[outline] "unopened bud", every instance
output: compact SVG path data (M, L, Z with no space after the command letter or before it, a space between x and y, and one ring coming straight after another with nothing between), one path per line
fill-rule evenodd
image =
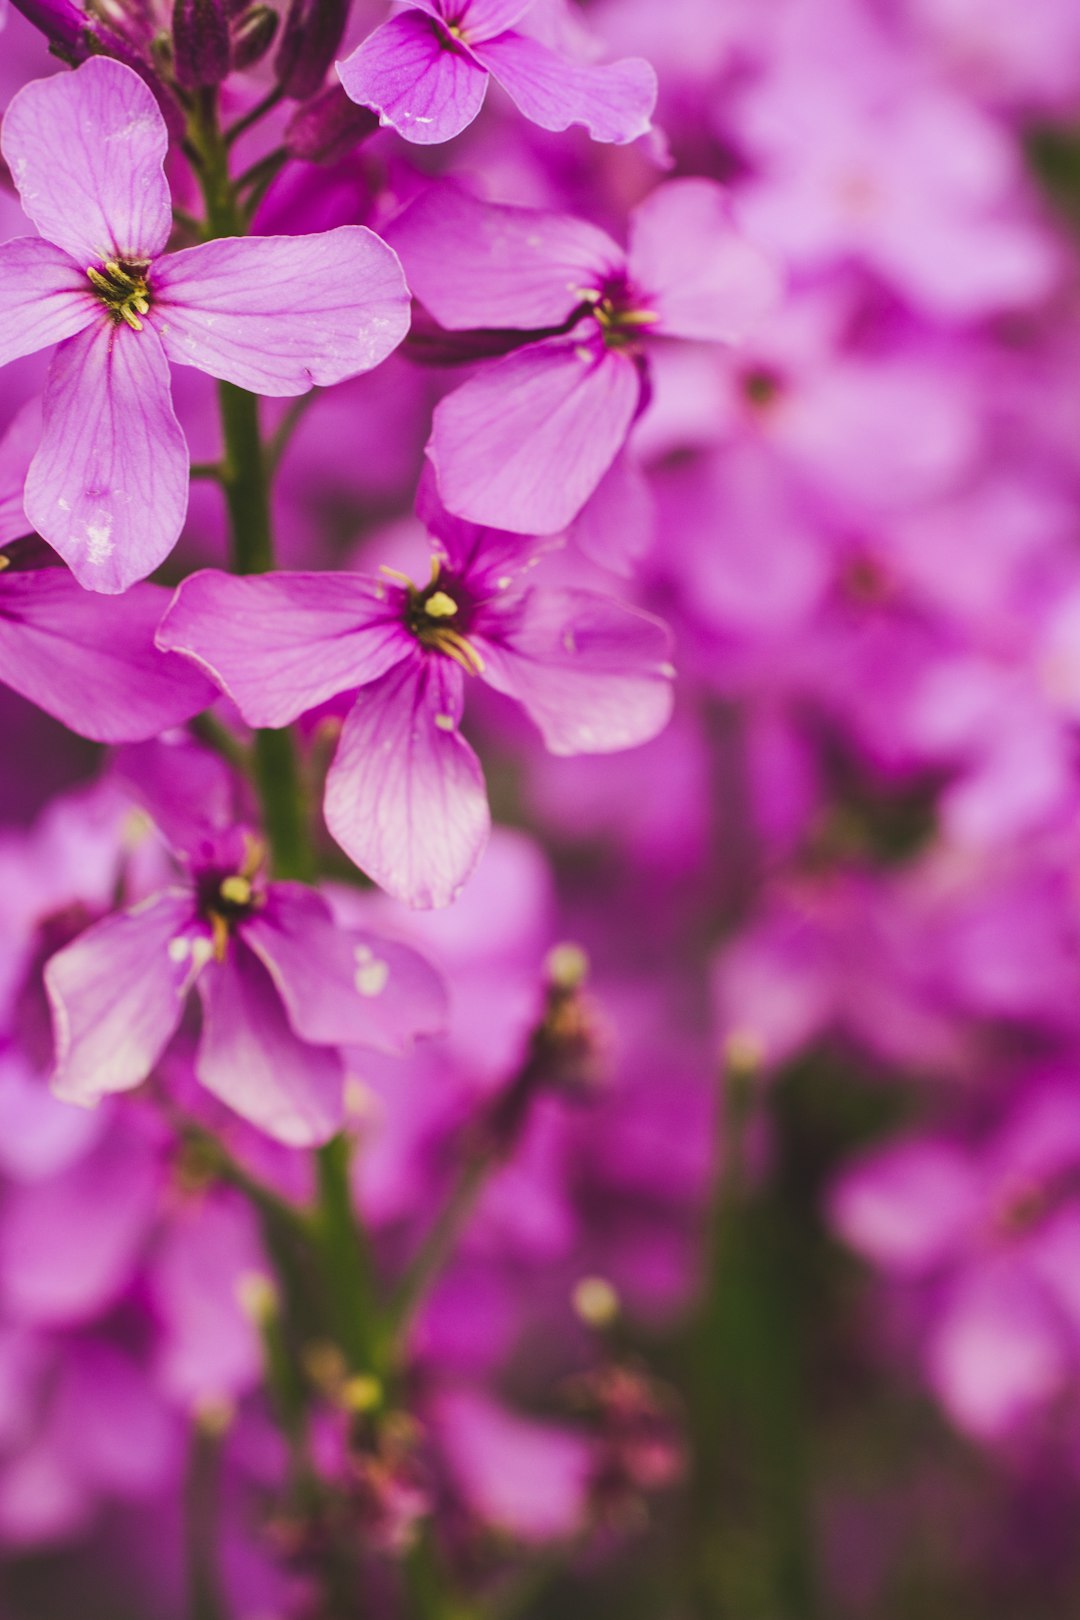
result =
M174 0L172 29L174 70L177 82L184 90L219 84L230 72L230 43L227 19L222 0Z
M610 1282L600 1277L588 1277L580 1280L573 1290L572 1300L575 1311L581 1320L588 1326L595 1329L603 1329L613 1325L620 1313L620 1303L618 1293Z
M585 983L589 970L589 959L583 948L573 943L560 943L548 952L545 962L546 975L551 986L559 991L570 992L578 989Z
M92 28L84 11L72 0L12 0L15 7L47 38L52 52L75 66L92 54L93 44Z
M322 88L326 73L338 52L343 35L348 12L348 0L291 0L274 66L276 76L286 95L298 100L306 100Z
M377 1410L383 1401L384 1391L381 1381L372 1375L358 1374L347 1378L340 1392L341 1403L349 1410L358 1414L366 1414Z
M379 126L377 115L368 108L359 106L350 100L340 83L332 84L298 108L285 131L284 144L291 157L304 161L329 164L337 162L358 144L376 131Z
M257 4L244 11L232 24L232 65L235 70L244 70L251 67L263 57L273 41L278 25L278 14L267 5Z

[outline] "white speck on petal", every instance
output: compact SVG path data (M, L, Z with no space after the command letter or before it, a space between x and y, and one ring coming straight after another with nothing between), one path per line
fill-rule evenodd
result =
M357 965L354 981L357 990L363 997L377 997L384 990L389 978L389 967L386 962L375 957L370 948L364 945L356 946L354 954Z
M177 963L185 961L192 951L192 941L184 936L179 936L169 941L167 952L170 960Z
M86 524L86 534L88 549L88 557L91 564L99 565L105 562L115 548L111 538L112 515L102 509L95 512L93 519Z
M440 714L435 714L434 722L438 729L449 732L454 730L454 721L452 715Z

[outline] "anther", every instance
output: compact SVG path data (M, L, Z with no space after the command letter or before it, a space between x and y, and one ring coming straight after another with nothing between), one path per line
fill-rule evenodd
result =
M251 903L252 895L252 884L248 877L235 873L224 878L219 885L219 893L222 899L228 904L241 907L246 907Z
M454 616L458 610L458 604L444 591L438 590L424 601L424 610L428 617L435 618L446 618Z

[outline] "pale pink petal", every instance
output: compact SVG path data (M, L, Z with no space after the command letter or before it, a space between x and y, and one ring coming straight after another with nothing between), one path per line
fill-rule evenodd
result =
M186 660L157 650L153 640L168 593L150 585L135 586L118 598L88 594L66 570L0 571L0 680L81 735L107 743L144 741L206 709L216 695L208 680Z
M485 40L510 28L532 8L535 0L465 0L462 5L456 0L437 0L436 13L455 20L470 44ZM422 9L431 10L431 6L425 4Z
M561 325L584 300L623 267L625 257L618 245L598 227L570 216L484 202L450 181L422 192L387 228L387 237L400 256L412 291L445 329L540 329Z
M240 926L243 937L271 975L295 1032L305 1040L324 1045L370 1046L391 1051L405 1050L418 1035L437 1033L446 1023L445 991L437 973L412 949L370 934L338 927L324 899L301 884L279 883L271 886L265 906Z
M256 393L272 396L300 395L315 385L331 385L376 367L400 344L409 327L409 296L398 257L366 226L345 225L329 231L299 236L230 238L209 242L166 256L153 268L151 317L170 361L195 367Z
M618 455L570 527L569 538L591 559L610 571L625 576L633 576L637 562L653 548L657 522L656 501L651 482L634 456L627 452Z
M187 506L189 455L171 400L169 368L156 333L147 327L138 332L105 319L59 346L50 368L43 403L44 432L28 474L25 499L27 516L35 530L65 559L82 586L115 595L153 571L171 550L182 528Z
M567 590L530 592L519 620L494 642L479 634L473 637L484 660L484 680L522 704L540 730L549 749L556 754L605 753L640 745L658 734L669 721L673 703L670 631L658 618L595 593Z
M223 962L212 962L198 982L205 1020L195 1068L200 1082L237 1113L279 1141L297 1148L327 1141L339 1127L343 1116L343 1069L340 1057L330 1047L307 1045L293 1033L272 980L261 962L240 940L233 940Z
M59 342L78 333L101 313L102 305L92 292L88 280L66 252L41 238L19 238L0 245L0 366Z
M451 660L434 657L404 663L362 692L346 722L326 784L324 808L328 829L353 861L387 891L417 908L450 905L476 865L489 834L489 814L482 774L474 753L456 731L462 708L464 674Z
M655 71L643 58L629 58L607 65L590 65L559 56L533 37L509 32L475 45L475 54L496 78L526 118L546 129L560 132L575 124L585 126L593 140L623 144L634 140L648 132L658 92Z
M603 350L599 345L560 340L533 345L483 368L437 407L427 453L435 468L441 496L449 511L490 527L537 535L559 532L569 524L599 484L628 435L640 400L641 380L635 363L624 354Z
M18 189L23 208L45 238L67 251L84 270L110 259L136 263L151 259L163 249L172 227L171 199L162 167L169 142L166 127L151 90L133 70L105 56L93 56L75 71L33 81L15 95L4 115L0 147Z
M631 218L629 262L633 284L646 304L661 317L655 330L684 338L732 343L740 341L777 302L781 285L773 262L738 233L730 219L726 193L714 183L703 179L682 179L661 186L635 210Z
M53 1017L57 1056L54 1090L67 1100L90 1104L109 1092L128 1090L140 1084L152 1070L178 1024L200 944L190 893L170 890L126 912L110 916L87 931L49 960L44 975Z
M438 144L453 138L474 121L482 105L488 82L487 72L462 45L457 44L434 17L411 11L394 17L375 30L351 56L336 65L342 84L352 101L377 111L382 124L391 126L406 139L416 144Z
M371 682L411 652L414 645L395 602L388 601L388 587L363 576L337 573L282 573L244 578L207 570L187 578L178 589L158 629L158 647L182 653L195 661L233 700L250 726L280 728L339 693Z
M912 1276L927 1273L956 1257L973 1240L983 1206L978 1175L964 1152L950 1143L926 1139L895 1142L882 1149L871 1151L848 1166L833 1189L829 1202L832 1222L839 1235L859 1253L889 1271Z

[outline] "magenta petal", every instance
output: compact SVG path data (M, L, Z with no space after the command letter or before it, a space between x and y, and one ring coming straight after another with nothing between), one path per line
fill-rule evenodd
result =
M549 749L556 754L601 753L637 746L657 735L669 721L673 702L670 632L660 619L595 593L569 590L535 591L527 596L520 621L499 645L479 636L475 638L485 662L484 679L521 703L538 726Z
M0 366L71 337L88 325L101 311L101 305L90 290L89 282L66 252L41 238L19 238L0 245Z
M14 97L4 115L0 146L20 194L23 208L45 238L67 251L83 269L112 258L136 262L151 259L163 249L172 227L171 199L162 167L169 142L166 127L151 90L133 70L105 56L93 56L75 71L33 81Z
M656 330L683 338L734 343L746 336L780 297L779 273L765 255L740 236L731 222L724 190L706 179L682 179L661 186L635 210L631 220L629 260L632 279L642 298L661 319Z
M437 0L436 12L449 19L453 17L470 44L490 38L510 28L533 7L534 0L465 0L463 5L457 0ZM421 7L429 11L433 9L429 3Z
M338 694L372 682L409 653L414 644L393 604L388 603L388 586L359 575L332 573L279 573L257 577L239 577L206 570L182 582L158 629L158 647L183 653L197 662L237 705L248 725L279 728Z
M405 946L339 927L323 898L300 884L281 883L271 886L265 906L242 926L245 943L256 953L272 977L296 1034L319 1045L370 1046L394 1052L406 1049L418 1035L437 1033L445 1025L445 992L438 975L416 952Z
M442 907L451 903L475 867L489 834L489 815L482 773L473 751L457 732L463 701L463 672L447 658L419 658L397 667L361 693L346 722L327 780L324 810L328 829L347 854L384 889L414 907Z
M434 466L442 499L452 512L488 526L528 534L550 534L565 528L597 487L628 435L640 398L640 379L635 363L626 356L588 344L559 340L533 345L485 367L437 407L427 452Z
M561 325L586 298L623 267L625 254L605 232L583 220L535 209L497 205L480 200L454 183L443 183L422 193L389 227L386 234L402 260L411 290L443 327L452 331L480 328L539 329Z
M155 569L173 547L183 524L187 503L189 457L186 442L172 407L168 365L156 333L145 327L140 333L105 319L59 346L50 368L43 401L44 432L26 481L26 513L33 527L64 558L83 587L111 594L120 592Z
M206 708L216 695L209 682L188 661L157 651L153 639L168 593L150 585L135 586L121 597L90 596L67 571L53 569L0 573L0 680L80 734L108 744L146 740Z
M24 488L29 467L41 437L42 428L40 398L34 398L19 410L0 440L0 547L29 534L30 528L24 509Z
M45 982L53 1014L57 1056L54 1090L66 1100L89 1104L107 1093L134 1088L149 1075L178 1024L201 940L197 936L192 897L185 891L167 891L132 909L104 919L50 959L45 969Z
M519 33L509 32L475 45L475 56L488 68L526 118L546 129L560 132L575 124L585 126L593 140L623 144L634 140L648 132L658 92L655 71L643 58L628 58L608 65L588 65L559 56L536 39Z
M469 52L452 40L440 22L426 14L412 11L393 17L374 31L351 56L336 66L347 95L356 103L376 110L382 124L391 126L406 139L416 144L438 144L453 138L476 119L486 92L488 75Z
M198 983L204 1011L204 1026L195 1069L202 1084L237 1113L279 1141L295 1147L311 1146L328 1140L340 1126L343 1115L343 1065L338 1053L328 1047L304 1044L292 1031L274 984L262 963L240 940L234 939L223 962L211 964Z
M301 236L230 238L209 242L163 257L154 268L152 319L170 361L190 365L256 393L272 396L302 395L314 385L327 386L374 368L398 346L409 327L409 295L399 260L391 248L364 226L345 225L329 231Z

